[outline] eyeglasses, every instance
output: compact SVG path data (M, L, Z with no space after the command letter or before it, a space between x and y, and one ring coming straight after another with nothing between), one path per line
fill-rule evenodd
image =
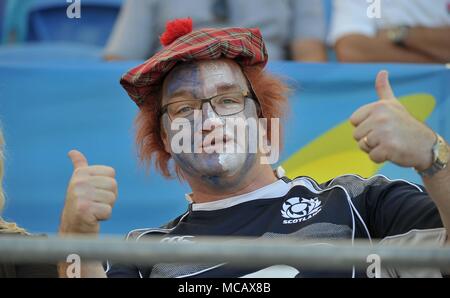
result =
M202 110L203 104L205 103L209 103L215 113L220 116L231 116L242 112L245 108L246 98L252 99L254 98L249 97L249 91L239 92L227 93L204 99L186 100L172 102L163 106L162 105L160 116L167 113L171 121L180 118L185 118L192 119L195 110Z

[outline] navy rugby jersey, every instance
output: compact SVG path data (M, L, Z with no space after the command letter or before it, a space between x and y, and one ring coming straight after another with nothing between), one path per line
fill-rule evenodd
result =
M161 236L170 241L195 241L195 236L242 236L310 240L326 243L326 239L377 239L377 243L404 244L426 241L430 243L443 244L447 238L436 206L422 187L403 180L392 180L380 175L367 179L354 175L344 175L320 185L310 177L299 177L293 180L282 176L278 181L249 193L217 201L204 203L191 203L187 212L161 228L138 229L130 232L127 237L130 241L138 241L144 237ZM351 267L346 270L335 272L325 270L318 272L304 270L300 267L282 265L240 269L223 264L177 264L161 263L148 267L136 265L108 264L107 277L196 277L200 278L263 277L365 277L365 272L354 271ZM384 271L384 276L440 276L440 272L435 270L416 273L389 269Z

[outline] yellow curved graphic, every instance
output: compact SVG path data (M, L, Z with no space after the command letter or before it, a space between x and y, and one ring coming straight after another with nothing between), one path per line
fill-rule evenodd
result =
M293 178L303 175L309 176L320 182L324 182L329 180L336 176L348 173L358 174L364 177L368 177L374 175L383 165L372 162L367 154L359 149L358 145L352 136L354 128L349 121L344 121L317 138L299 150L282 163L288 177ZM414 94L397 98L415 118L423 122L430 116L434 109L436 102L434 97L429 94Z

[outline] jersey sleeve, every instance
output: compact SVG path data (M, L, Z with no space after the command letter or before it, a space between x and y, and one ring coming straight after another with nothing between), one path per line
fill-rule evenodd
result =
M399 236L415 230L430 230L443 228L438 209L428 194L422 186L417 185L403 181L396 181L392 182L386 181L379 185L375 185L368 188L365 197L365 203L367 208L366 213L370 229L374 237L382 239L388 237Z
M367 179L354 175L345 175L333 180L330 184L339 185L344 188L355 209L357 228L357 233L361 238L368 233L377 245L417 245L424 244L438 246L445 245L447 234L440 217L439 211L429 195L423 187L404 180L390 180L384 176L378 175ZM424 268L420 269L408 268L386 268L382 267L381 277L442 277L442 272L437 268Z
M381 239L377 245L417 245L424 244L440 246L445 244L447 237L446 231L442 223L438 209L426 191L422 186L417 185L404 181L393 181L395 182L383 181L385 182L368 188L364 200L367 208L366 214L370 229L373 237ZM423 268L419 269L407 268L382 268L382 277L442 277L443 273L437 268Z
M404 234L416 231L429 231L437 229L444 230L438 209L427 192L424 187L404 180L391 180L381 175L377 175L366 179L356 175L345 175L336 178L326 184L328 187L337 185L345 189L347 194L354 205L358 223L364 225L371 238L382 239L388 237L399 237Z

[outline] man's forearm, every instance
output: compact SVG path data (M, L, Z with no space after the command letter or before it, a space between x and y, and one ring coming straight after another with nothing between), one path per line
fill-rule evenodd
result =
M397 46L387 39L381 36L374 37L370 37L358 34L352 34L339 39L335 46L338 59L343 62L393 62L416 63L430 63L435 62L433 58L422 53Z
M292 56L293 60L299 61L310 62L327 62L327 56L325 44L321 40L309 39L307 40L296 40L292 43L291 48Z
M450 27L431 28L419 27L415 27L410 29L404 43L406 47L426 54L434 58L438 61L444 63L450 62Z
M423 179L424 185L428 192L431 197L435 203L439 211L443 224L447 231L447 236L450 230L450 165L448 167L442 170L431 177L424 177ZM450 240L448 237L447 242L448 244Z

